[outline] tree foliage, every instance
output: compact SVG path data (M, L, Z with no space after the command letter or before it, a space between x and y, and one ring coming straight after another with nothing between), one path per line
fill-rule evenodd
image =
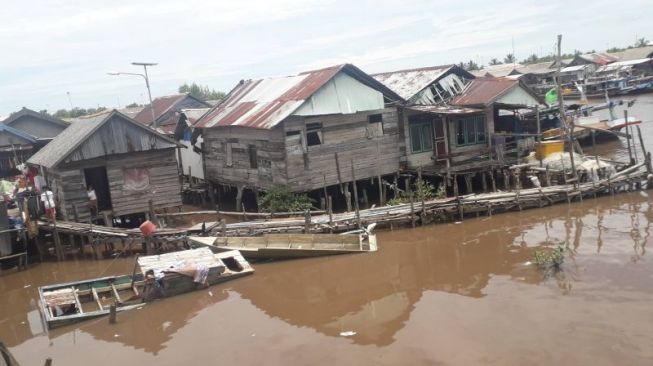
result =
M511 52L504 57L504 63L507 64L513 63L515 62L515 58L513 54Z
M178 93L187 93L196 98L204 101L211 100L219 100L225 98L225 92L217 91L206 86L199 85L194 82L191 84L185 83L178 88Z
M287 185L275 185L259 199L259 208L265 212L295 212L309 210L312 206L312 200L305 194L294 193Z
M104 111L108 108L105 107L89 108L88 109L76 107L70 110L64 109L59 109L52 115L57 118L75 118L90 115Z
M489 65L498 65L502 63L496 58L492 58L489 63Z

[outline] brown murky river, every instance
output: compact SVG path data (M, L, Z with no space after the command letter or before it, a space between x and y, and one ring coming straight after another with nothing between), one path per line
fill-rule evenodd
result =
M486 364L509 365L551 364L564 365L653 365L653 262L647 250L652 245L653 191L626 194L534 210L469 220L459 224L446 224L378 233L379 249L378 253L258 264L255 275L204 290L149 304L140 309L118 314L118 324L109 325L106 318L48 331L43 328L37 306L37 285L132 271L133 258L119 259L114 262L89 260L36 264L25 272L5 271L0 277L0 338L23 365L42 365L45 357L52 357L55 365L178 365L192 363L199 365L393 365ZM531 264L533 249L561 242L569 243L562 272L546 277ZM653 96L640 97L631 113L645 120L642 128L649 150L653 150ZM620 141L600 146L601 151L619 157L627 156ZM340 333L356 332L347 338Z

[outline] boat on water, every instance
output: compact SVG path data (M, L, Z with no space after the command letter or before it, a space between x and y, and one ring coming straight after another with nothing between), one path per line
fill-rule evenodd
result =
M376 224L373 224L364 229L340 234L267 234L260 236L238 237L190 236L188 238L191 245L208 248L215 252L222 252L232 250L238 250L246 259L290 259L345 254L372 252L377 250L376 236L371 232Z
M111 305L115 305L117 312L138 308L146 302L161 298L170 297L252 274L254 270L238 251L233 250L216 253L207 248L197 248L188 250L157 255L138 257L132 275L111 276L39 287L40 305L47 326L51 328L102 316L108 315L111 310Z

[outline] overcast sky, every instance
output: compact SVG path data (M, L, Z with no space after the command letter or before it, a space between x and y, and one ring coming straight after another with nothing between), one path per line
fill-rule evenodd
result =
M131 0L81 1L47 0L14 1L2 0L0 20L0 117L26 106L35 110L80 107L121 107L132 102L145 103L147 98L144 82L140 77L106 75L109 71L142 72L131 61L159 62L150 72L153 97L175 93L179 84L195 81L223 91L229 91L238 80L268 76L284 75L344 62L353 63L368 72L390 71L396 69L452 63L472 59L485 65L493 57L502 58L514 48L518 61L531 54L546 55L553 52L556 34L563 33L563 52L593 49L600 50L634 43L636 37L653 38L653 7L650 0L571 0L565 1L461 0L457 1L415 0L388 1L294 0Z

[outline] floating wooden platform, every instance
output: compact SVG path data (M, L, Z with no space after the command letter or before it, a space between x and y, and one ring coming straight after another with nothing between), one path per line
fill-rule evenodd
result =
M232 250L238 250L246 259L286 259L358 253L373 252L377 250L376 236L373 234L362 233L358 234L266 234L262 236L250 237L213 237L189 236L190 246L197 245L207 247L216 252Z
M143 303L162 297L169 297L251 274L255 271L237 250L214 254L208 247L188 250L138 258L133 275L111 276L39 287L40 304L46 323L50 328L107 315L111 312L111 306L114 305L116 313L140 307Z

